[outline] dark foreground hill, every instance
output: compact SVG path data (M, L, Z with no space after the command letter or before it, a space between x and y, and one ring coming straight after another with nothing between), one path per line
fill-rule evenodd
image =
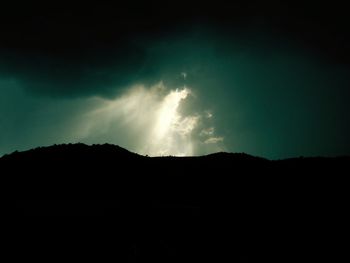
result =
M295 262L334 261L336 256L332 254L317 256L323 249L341 249L346 246L340 239L346 233L348 202L349 157L329 158L302 158L274 161L242 154L220 153L199 157L163 157L151 158L135 154L114 145L93 145L75 144L39 148L24 152L17 152L0 158L0 167L6 194L12 201L13 213L17 215L36 216L106 215L110 218L87 228L80 221L73 228L79 229L78 239L80 244L95 234L108 250L119 249L131 262L187 262L218 261L229 256L231 262ZM25 236L44 236L43 240L68 243L72 241L61 233L71 235L75 230L58 225L38 229ZM91 249L91 259L101 261L106 260L100 252L95 254ZM252 255L255 248L264 250L265 256L242 256L242 254ZM284 256L276 258L276 250ZM309 257L301 257L306 251ZM50 229L48 237L45 229ZM34 239L28 238L29 244ZM24 231L32 228L28 226Z

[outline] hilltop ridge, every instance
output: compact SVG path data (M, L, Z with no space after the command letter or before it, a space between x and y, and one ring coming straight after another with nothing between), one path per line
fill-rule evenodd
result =
M349 157L331 158L299 158L277 161L273 161L240 153L218 153L197 157L149 157L136 154L114 145L96 145L72 144L40 148L6 155L0 159L0 166L6 187L5 193L13 202L14 214L30 216L110 216L114 219L99 237L105 240L108 232L114 231L113 243L117 241L121 250L133 263L148 260L155 262L193 262L224 259L235 251L233 262L241 262L249 259L255 262L253 257L239 257L250 245L252 236L257 235L264 239L260 246L267 246L273 236L283 234L273 246L277 250L291 249L295 243L302 247L308 247L309 254L316 248L332 248L338 245L336 233L340 233L347 222L346 203L347 191L345 181L349 174ZM44 235L47 228L37 228L32 236ZM292 258L305 262L294 253L292 257L284 262L294 262ZM225 246L234 246L233 250L222 251ZM300 238L308 232L309 239ZM54 242L62 242L55 238Z

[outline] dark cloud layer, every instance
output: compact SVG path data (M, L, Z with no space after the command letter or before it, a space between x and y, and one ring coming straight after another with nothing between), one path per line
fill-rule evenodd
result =
M90 1L84 4L61 1L17 3L13 1L3 5L0 16L0 88L1 96L0 131L1 153L26 145L60 142L73 137L63 127L70 127L89 107L84 100L96 96L111 99L117 98L132 86L139 84L149 87L162 80L170 90L187 84L198 99L188 102L190 111L195 108L210 109L215 115L214 123L217 133L225 138L225 144L228 151L241 151L273 158L301 155L337 155L350 153L350 125L348 100L350 96L350 34L348 30L349 20L345 6L337 1L326 4L321 2L270 1L217 1L208 3L191 1L162 2L158 1L132 1L124 4L119 1ZM186 84L180 73L187 72ZM55 133L58 126L63 130L60 134ZM128 134L127 130L119 134Z
M22 81L28 90L35 93L53 96L73 96L97 94L104 96L114 95L116 89L127 86L136 81L156 80L163 76L158 76L160 65L155 64L154 56L158 56L157 51L149 54L148 50L172 37L186 37L190 34L200 34L207 29L225 37L226 49L238 42L249 47L262 45L249 35L269 38L282 39L286 42L297 43L308 52L315 53L330 63L349 63L349 36L346 29L348 19L341 7L335 4L330 7L321 3L317 5L305 3L299 4L293 2L265 1L256 1L227 3L223 2L210 3L179 1L169 3L153 1L139 1L127 3L95 1L82 4L59 2L35 2L5 5L1 15L0 68L2 72L15 77ZM180 63L179 68L188 66ZM271 48L277 48L272 42ZM201 41L210 41L208 38Z

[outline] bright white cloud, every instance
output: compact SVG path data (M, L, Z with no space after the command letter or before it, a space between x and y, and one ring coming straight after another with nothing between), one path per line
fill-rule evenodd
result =
M155 124L153 132L154 137L161 141L164 137L168 135L171 130L176 130L180 128L181 129L180 119L181 117L178 113L179 106L181 101L185 99L188 95L188 90L185 89L181 90L175 90L170 92L163 100L160 104L160 106L155 117Z
M214 134L214 127L212 127L205 129L201 130L200 134L198 135L203 136L210 136Z
M211 137L207 139L203 142L206 144L215 144L219 142L222 142L223 141L223 137Z
M206 114L204 116L209 119L213 117L213 115L211 111L208 110L204 112Z
M176 89L168 90L161 81L160 83L149 88L139 85L130 89L122 96L114 100L107 100L99 98L94 99L98 106L86 115L78 130L82 141L93 143L99 143L107 141L111 143L115 143L142 154L147 154L151 156L162 156L167 155L184 156L193 155L198 153L198 147L203 144L214 144L222 141L222 137L214 137L214 127L204 127L202 120L207 118L207 112L203 111L203 114L184 114L181 110L181 104L192 94L189 88Z

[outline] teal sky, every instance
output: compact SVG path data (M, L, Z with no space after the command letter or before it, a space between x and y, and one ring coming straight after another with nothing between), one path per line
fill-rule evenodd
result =
M305 43L305 39L272 29L269 25L257 26L255 22L237 26L229 31L224 25L196 19L188 26L180 25L165 25L155 32L130 29L117 40L106 43L105 35L111 28L94 28L99 32L92 36L83 36L84 43L77 47L72 39L68 46L58 52L55 48L67 43L61 39L57 47L39 33L39 40L33 37L34 41L46 41L42 47L32 48L30 40L20 47L14 47L12 43L0 47L0 155L39 146L75 142L98 143L114 143L142 154L161 155L198 155L219 151L242 152L274 159L299 156L334 156L350 154L350 127L349 106L350 90L349 67L345 55L341 56L345 62L323 51L320 47ZM67 38L64 32L60 37Z

